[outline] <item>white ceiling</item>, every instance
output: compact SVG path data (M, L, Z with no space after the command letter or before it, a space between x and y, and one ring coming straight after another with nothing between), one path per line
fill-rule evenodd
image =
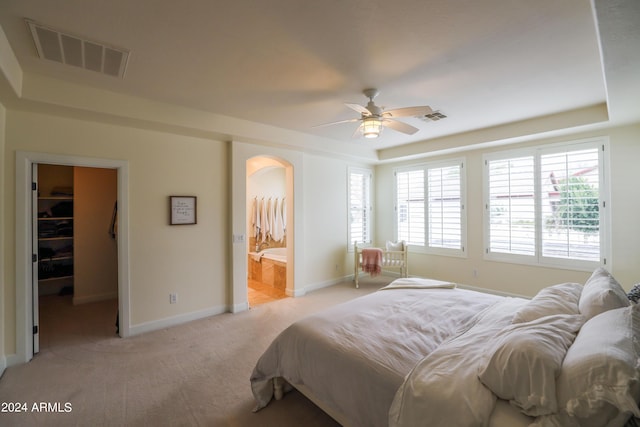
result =
M367 144L377 150L608 103L607 85L600 50L599 35L591 3L585 0L471 0L461 1L409 0L332 0L314 1L286 0L186 1L164 0L68 0L63 3L46 0L1 0L0 5L0 24L25 75L37 74L89 86L311 134L350 144ZM130 57L125 77L120 79L39 59L24 18L70 33L130 50ZM376 102L388 109L425 104L449 116L443 121L427 123L410 117L407 122L421 129L413 137L387 130L375 141L352 140L355 123L315 128L319 124L357 117L358 113L345 107L344 102L366 104L361 91L370 86L381 90ZM616 46L621 56L637 51L637 29L626 29L633 34ZM628 19L628 13L619 13L611 19L610 31L617 32L616 20ZM629 72L628 62L623 77L638 86L637 75ZM629 92L628 82L618 82L622 92ZM637 70L638 54L634 53L631 70ZM633 4L637 0L622 0L609 3ZM631 120L640 120L640 111L635 112Z

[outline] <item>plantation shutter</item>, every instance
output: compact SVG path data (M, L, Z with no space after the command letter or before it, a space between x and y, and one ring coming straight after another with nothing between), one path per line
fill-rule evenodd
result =
M371 243L371 172L364 170L354 170L349 171L349 228L350 232L349 241L349 245L352 245L354 241L361 243Z
M462 216L461 183L461 164L445 167L428 169L427 189L428 207L428 238L430 247L453 249L462 249L462 226L461 222Z
M599 149L594 147L587 149L561 152L541 155L540 161L542 198L542 255L546 257L591 261L600 261L600 182Z
M425 246L425 176L423 168L409 171L400 171L396 172L396 207L398 240L403 240L408 244L421 246Z
M517 158L493 160L488 161L488 171L489 199L488 203L489 217L489 251L525 255L536 255L535 217L534 156L526 156Z

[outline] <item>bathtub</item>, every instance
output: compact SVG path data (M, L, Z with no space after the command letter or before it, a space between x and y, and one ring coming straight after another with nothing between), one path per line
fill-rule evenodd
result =
M286 264L287 260L287 248L281 247L283 248L270 248L264 249L261 253L263 258L284 263Z
M263 259L274 261L286 264L287 260L287 249L283 247L281 248L267 248L260 252L250 252L249 254L250 258L257 262L261 262Z
M283 290L286 288L286 265L287 259L286 254L287 248L268 248L260 252L249 252L249 279Z

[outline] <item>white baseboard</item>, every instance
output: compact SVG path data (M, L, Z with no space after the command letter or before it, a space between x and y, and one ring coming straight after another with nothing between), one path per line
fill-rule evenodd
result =
M296 289L292 290L287 288L286 290L285 288L285 295L289 297L299 297L303 296L308 292L304 289Z
M191 321L220 314L227 312L226 306L219 306L197 311L183 314L166 318L134 325L131 326L129 330L131 336L153 331L174 326Z
M398 278L401 278L402 276L400 272L396 271L384 270L383 268L382 273L383 276Z
M5 368L21 364L28 362L27 361L21 358L16 354L10 354L12 355L7 355L3 357L4 361L3 363L4 363Z
M246 303L236 304L231 306L229 310L230 312L235 314L240 312L249 310L250 307L249 306L248 302L244 302Z
M396 271L385 270L383 269L381 273L381 275L386 277L401 278L402 276L400 272ZM361 271L361 272L358 273L358 278L360 279L364 278L371 277L370 274ZM354 280L355 276L355 274L350 274L343 279L348 280ZM413 276L408 276L411 277Z
M325 281L312 284L306 286L302 289L296 290L295 295L290 296L302 296L310 292L320 289L335 285L349 280L353 280L353 275L347 275L345 276Z
M112 292L112 293L93 295L78 297L74 295L73 300L73 305L85 304L86 303L97 302L106 300L117 299L119 294L116 292Z

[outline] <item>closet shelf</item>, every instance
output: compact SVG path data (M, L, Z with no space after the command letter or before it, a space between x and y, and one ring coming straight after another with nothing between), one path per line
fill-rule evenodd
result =
M72 196L64 195L38 196L38 256L39 260L38 271L38 281L49 281L72 278L74 270L74 256L73 252L74 240L74 222L73 218L74 208L74 200Z
M73 236L61 236L57 237L48 237L38 238L39 241L52 241L65 240L69 240L69 239L73 240Z
M64 220L71 220L74 218L72 217L39 217L38 220L41 221L47 221Z
M40 261L45 262L52 261L71 260L73 259L73 255L62 255L58 256L54 256L49 258L50 257L45 258L41 258Z
M73 200L73 196L41 196L37 198L40 200Z
M69 275L65 276L61 276L51 277L40 279L39 278L38 282L51 282L56 281L62 279L68 279L73 278L73 275Z

